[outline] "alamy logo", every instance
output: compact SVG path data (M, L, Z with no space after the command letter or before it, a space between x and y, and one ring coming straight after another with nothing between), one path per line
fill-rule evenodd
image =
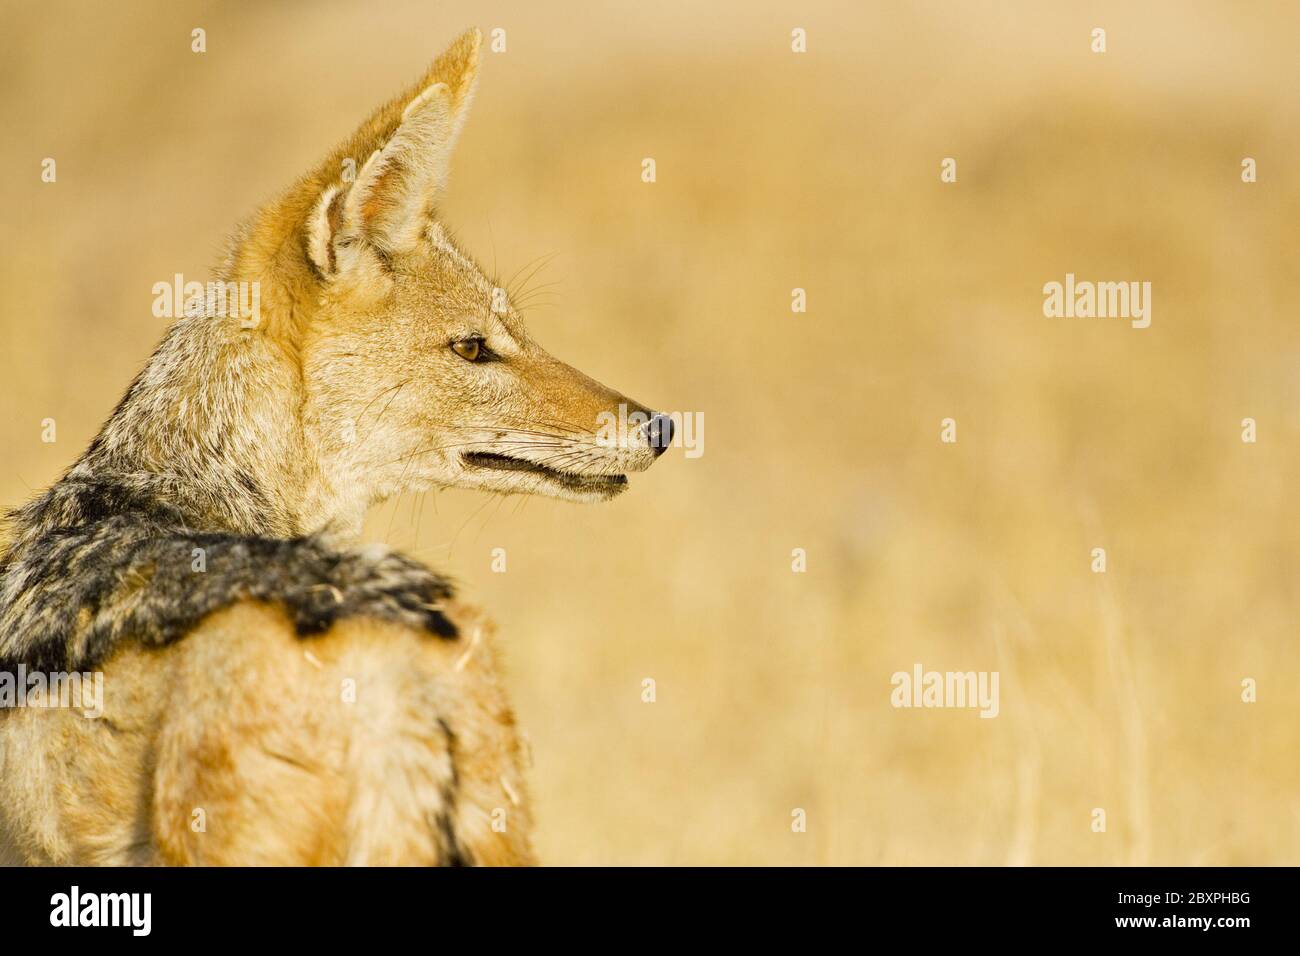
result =
M978 708L980 718L995 718L999 712L999 672L950 672L924 671L919 661L910 673L902 671L894 673L891 678L891 705L896 708Z
M154 297L152 312L156 318L207 317L229 317L238 319L242 328L256 328L260 323L260 282L211 282L185 281L183 274L176 273L172 282L157 282L151 287Z
M1050 318L1130 318L1132 328L1148 328L1152 320L1151 281L1107 282L1076 281L1074 273L1066 273L1065 282L1050 281L1043 286L1044 301L1043 315Z
M85 717L95 719L103 715L103 672L56 672L28 671L24 663L19 663L15 671L0 671L0 709L49 708L79 708Z
M600 447L626 448L630 443L631 436L641 431L650 420L650 415L640 411L629 412L627 403L620 403L617 414L611 411L602 411L596 415L596 445ZM672 423L670 446L685 448L685 458L699 458L704 452L704 424L702 412L689 413L673 412L664 414Z
M134 936L148 936L151 931L151 893L81 893L77 885L73 885L68 893L59 893L51 896L50 924L55 927L131 927Z

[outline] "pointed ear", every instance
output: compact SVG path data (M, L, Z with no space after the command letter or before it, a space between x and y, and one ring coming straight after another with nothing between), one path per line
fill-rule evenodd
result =
M308 254L321 275L334 274L347 259L357 242L368 242L385 254L411 250L427 225L448 178L451 156L468 111L476 84L480 33L472 29L453 43L424 75L425 86L384 106L344 147L343 157L362 164L352 184L337 182L325 187L316 200L306 226ZM346 150L367 149L359 155L347 156Z
M400 252L412 248L432 215L434 203L445 187L452 153L464 115L455 111L449 89L444 83L437 83L422 91L403 111L401 123L391 140L367 159L349 190L343 205L342 225L345 233L353 233L386 252Z

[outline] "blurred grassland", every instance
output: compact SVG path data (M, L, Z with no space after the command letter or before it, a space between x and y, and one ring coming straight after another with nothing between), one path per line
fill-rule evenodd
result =
M177 272L203 279L234 224L311 164L469 24L507 27L508 53L485 56L476 106L459 148L444 218L482 263L507 275L548 254L530 324L553 353L655 407L705 413L704 456L673 451L619 500L600 508L443 492L378 507L367 531L453 573L500 623L513 699L534 747L539 850L547 863L934 864L1294 864L1300 856L1297 478L1300 461L1300 136L1294 63L1300 8L1284 3L1061 3L699 4L669 1L556 6L523 3L5 4L0 239L0 500L12 506L52 480L83 448L162 333L149 289ZM932 670L1000 670L1002 715L891 709L889 675L917 662ZM1082 279L1151 281L1154 321L1044 319L1041 287L1070 271ZM808 29L808 54L789 52L791 27ZM1109 573L1089 573L1091 548L1107 548ZM958 184L939 183L942 157L958 159ZM1109 52L1089 52L1091 27L1107 28ZM58 159L58 184L39 182L42 157ZM1243 156L1258 159L1259 183L1239 181ZM808 289L808 314L790 314L794 286ZM938 442L943 417L958 421L957 445ZM1240 442L1242 418L1258 419L1259 443ZM1258 680L1259 703L1240 703L1242 678ZM208 53L189 52L192 27L207 29ZM494 547L507 548L508 573L489 573ZM1091 808L1107 809L1108 833L1090 832ZM790 573L793 547L808 550L808 573ZM644 156L657 159L658 183L639 182ZM58 420L58 443L39 442L45 417ZM808 810L808 833L790 832L794 807ZM644 677L657 680L657 703L640 702Z

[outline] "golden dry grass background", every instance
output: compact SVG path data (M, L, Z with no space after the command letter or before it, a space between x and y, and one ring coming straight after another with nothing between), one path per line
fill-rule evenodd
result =
M367 530L451 572L500 622L513 699L534 746L539 851L547 863L954 864L1295 864L1300 840L1297 480L1300 446L1300 174L1294 59L1300 16L1294 4L1172 3L697 4L646 3L7 4L0 55L3 108L0 287L0 500L12 507L58 476L88 441L162 333L150 287L178 272L204 279L233 225L314 162L469 24L507 28L508 53L486 55L478 98L457 155L444 217L478 259L507 273L554 253L537 281L559 283L529 322L552 352L647 404L705 414L705 455L690 461L675 449L622 498L602 508L444 492L377 508ZM919 662L935 670L1000 670L1002 715L891 709L889 675ZM1041 286L1069 271L1083 279L1152 281L1153 324L1043 318ZM1090 573L1091 548L1107 548L1109 573ZM958 159L958 184L939 183L944 156ZM790 313L791 288L807 288L808 314ZM958 444L939 443L942 418L957 419ZM1092 27L1108 30L1108 53L1089 52ZM808 30L808 54L789 52L794 26ZM58 159L57 184L39 182L43 157ZM1244 156L1257 158L1259 183L1240 182ZM189 52L193 27L207 29L208 53ZM1258 420L1258 444L1240 441L1242 418ZM657 159L658 183L639 181L644 156ZM489 572L495 547L507 548L508 573ZM1245 677L1258 680L1259 703L1240 702ZM57 419L58 442L40 443L43 418ZM793 547L807 549L808 572L791 573ZM808 833L791 832L791 809L807 810ZM1107 809L1108 832L1091 832L1092 808ZM657 681L657 703L641 703L643 678Z

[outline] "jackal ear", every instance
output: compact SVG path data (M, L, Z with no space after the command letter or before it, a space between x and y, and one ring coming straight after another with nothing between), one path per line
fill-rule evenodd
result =
M368 156L352 182L328 187L317 198L307 224L307 250L319 273L329 276L346 266L359 242L368 242L384 254L411 250L424 231L448 179L451 156L469 110L476 84L481 35L472 29L453 42L424 75L423 85L385 105L360 129L347 146L346 158Z
M317 184L335 179L341 166L355 171L355 179L332 185L308 200L312 210L305 225L307 253L320 274L329 276L347 266L360 242L370 243L383 254L410 250L424 231L448 177L451 156L476 88L481 33L473 28L460 36L437 58L414 88L381 106L327 162L314 179ZM365 158L360 171L355 166Z
M445 186L452 152L460 127L459 118L453 113L449 89L444 83L437 83L424 90L403 111L401 124L389 142L371 155L360 170L343 203L343 230L353 232L386 253L407 251L415 245L433 213L434 204Z
M334 245L334 239L341 223L343 199L344 195L338 185L330 185L321 195L309 215L306 229L308 254L321 276L331 276L337 272L337 260Z

